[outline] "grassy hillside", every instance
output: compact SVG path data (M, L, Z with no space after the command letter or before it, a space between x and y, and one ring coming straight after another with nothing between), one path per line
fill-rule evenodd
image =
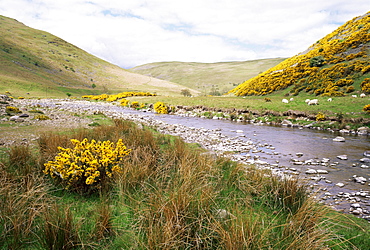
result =
M302 91L311 94L326 96L343 96L350 93L370 92L370 63L369 59L370 37L370 11L362 16L354 18L343 25L314 44L305 51L280 63L274 67L243 83L231 91L237 95L241 96L250 95L265 95L288 87L294 85L290 92L291 95L297 95Z
M255 76L264 71L276 65L284 60L284 58L275 58L273 59L267 59L238 62L201 63L189 62L164 62L150 63L132 68L130 71L169 81L178 83L186 87L198 90L208 95L211 91L216 92L224 93L228 91L244 81Z
M37 97L66 97L66 93L71 93L71 95L111 93L134 90L138 91L153 92L165 95L179 95L183 87L177 84L133 73L100 59L57 37L49 33L31 28L13 19L2 16L0 16L0 93L8 91L14 96Z

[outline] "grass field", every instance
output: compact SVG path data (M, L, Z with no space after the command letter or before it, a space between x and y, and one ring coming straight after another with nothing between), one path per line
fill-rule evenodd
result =
M93 128L42 134L36 146L32 147L24 145L10 147L0 163L0 192L2 199L0 206L0 247L4 249L302 249L302 245L308 249L368 249L370 236L369 223L351 216L338 213L309 198L305 183L299 180L274 176L268 171L249 166L243 166L222 158L215 158L194 145L186 144L178 138L159 134L149 128L140 128L130 122L116 120L113 125L104 125ZM132 152L119 163L123 168L123 172L116 175L94 193L88 191L88 187L75 191L64 189L63 180L49 178L42 172L45 162L53 160L60 146L66 148L71 147L69 139L84 139L82 138L117 141L120 137Z

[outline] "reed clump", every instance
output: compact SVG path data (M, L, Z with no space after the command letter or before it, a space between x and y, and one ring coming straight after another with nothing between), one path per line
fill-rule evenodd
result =
M153 129L117 119L113 125L104 125L90 129L82 129L60 133L48 133L40 136L38 150L21 149L19 161L16 149L9 151L8 159L1 163L0 195L3 201L0 205L0 226L1 234L0 247L12 249L18 248L39 249L302 249L303 246L310 249L345 248L352 247L351 239L347 241L335 234L339 224L331 214L339 215L309 196L305 183L298 179L275 176L268 170L250 166L241 165L224 158L218 158L197 147L191 147L179 138L156 133ZM94 192L67 190L48 176L42 173L45 163L53 160L58 154L58 147L68 148L73 146L71 139L82 141L85 137L87 141L120 141L130 149L130 153L117 162L121 171L114 175L107 188ZM28 165L29 170L23 172L13 170ZM39 160L27 161L33 157Z

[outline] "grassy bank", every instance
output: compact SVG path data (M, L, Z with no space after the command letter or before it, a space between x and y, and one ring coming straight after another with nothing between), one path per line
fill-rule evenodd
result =
M274 176L269 171L258 169L252 166L242 166L228 160L218 158L194 145L188 145L178 138L156 133L149 128L137 126L130 122L116 120L114 125L104 125L93 128L42 134L36 146L15 146L8 149L0 164L0 196L2 200L0 207L0 248L5 249L302 249L302 247L310 249L366 249L370 243L369 224L364 221L337 213L325 206L317 203L309 196L305 184L299 180ZM61 179L48 177L42 171L46 162L53 160L58 151L58 147L73 148L70 139L84 139L102 141L117 141L120 137L131 152L118 163L122 168L122 172L115 175L93 193L88 190L65 190Z
M303 114L307 117L311 116L315 117L319 112L325 115L324 123L328 123L331 120L335 120L349 124L357 123L358 126L370 126L370 114L362 110L364 106L370 103L369 97L361 98L353 98L352 96L338 97L334 97L330 103L327 97L321 97L305 94L300 94L299 96L289 97L284 96L291 90L287 89L276 93L265 96L250 96L246 97L224 96L219 97L211 96L187 97L167 97L163 96L149 97L140 97L130 98L130 101L137 101L143 103L154 103L160 100L170 106L175 106L179 105L188 106L202 106L211 108L228 109L240 109L258 113L259 115L269 117L272 113L276 116L280 116L280 119L286 119L290 115L283 115L287 111L297 111ZM307 105L305 99L318 99L319 105ZM282 99L289 99L291 98L295 100L283 104ZM289 117L294 122L299 122L299 120ZM342 126L347 124L338 124Z

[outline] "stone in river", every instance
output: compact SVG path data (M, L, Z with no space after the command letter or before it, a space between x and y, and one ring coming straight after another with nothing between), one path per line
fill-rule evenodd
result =
M369 163L370 163L370 158L364 158L360 159L360 162Z
M317 171L313 169L308 169L308 171L307 169L305 173L308 174L317 174Z
M347 155L340 155L336 157L340 159L343 160L347 160L348 159Z
M320 174L328 174L328 171L326 170L317 170L317 173Z
M344 187L346 185L343 183L337 183L336 186L340 187Z
M345 138L340 136L337 136L337 137L333 139L333 141L338 142L345 142Z

